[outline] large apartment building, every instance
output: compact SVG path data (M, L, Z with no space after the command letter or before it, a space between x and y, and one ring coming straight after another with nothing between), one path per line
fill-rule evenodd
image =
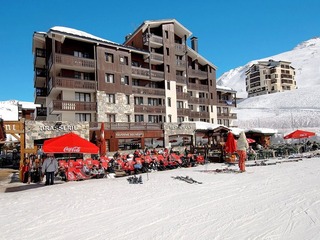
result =
M146 21L138 27L134 33L126 36L124 44L119 44L73 29L62 27L53 27L47 32L35 32L33 36L35 102L43 107L37 109L36 120L64 121L121 122L142 122L155 123L193 121L218 122L217 113L216 66L208 61L198 53L198 42L196 37L191 38L191 48L186 44L192 33L177 21L173 20Z
M271 60L267 61L260 61L256 64L253 64L246 72L246 90L248 93L248 97L251 97L260 95L273 93L296 89L295 73L295 69L291 66L291 62L285 61L278 61Z

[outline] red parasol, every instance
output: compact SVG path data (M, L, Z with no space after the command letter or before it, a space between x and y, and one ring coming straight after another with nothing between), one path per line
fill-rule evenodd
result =
M313 132L306 131L302 130L297 130L293 132L285 136L284 135L284 139L295 139L308 138L312 136L313 136L317 135Z
M104 134L105 131L104 126L104 122L101 123L100 134L100 156L105 156L106 154L106 142Z
M70 133L60 136L44 141L43 148L43 152L46 153L88 153L97 154L99 150L97 146L94 144L90 142L74 133L70 132Z
M226 153L234 153L236 150L236 140L234 139L234 135L230 132L229 131L225 145L225 149Z
M256 142L254 139L248 138L247 137L247 142L250 144Z

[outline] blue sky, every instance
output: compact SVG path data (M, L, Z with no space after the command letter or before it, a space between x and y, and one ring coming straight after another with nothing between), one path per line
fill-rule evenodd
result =
M77 29L117 43L123 43L125 35L134 31L144 20L170 19L175 18L198 38L198 50L201 55L218 67L217 78L227 71L245 64L249 61L266 57L290 50L301 42L320 35L320 0L271 0L267 1L255 0L242 1L232 0L220 0L182 1L174 0L150 1L143 0L135 1L67 0L43 1L29 0L13 0L2 2L0 10L0 16L2 28L0 32L1 41L0 48L2 55L0 62L2 71L0 101L10 100L29 101L34 102L33 73L32 36L35 31L46 31L54 26L63 26Z

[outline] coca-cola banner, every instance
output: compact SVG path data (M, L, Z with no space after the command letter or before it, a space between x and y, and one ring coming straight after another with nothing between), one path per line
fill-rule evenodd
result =
M81 151L81 147L76 146L72 147L65 146L67 147L64 148L64 152L69 153L80 153Z

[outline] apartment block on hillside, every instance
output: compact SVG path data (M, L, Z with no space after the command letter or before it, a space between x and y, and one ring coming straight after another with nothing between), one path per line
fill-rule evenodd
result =
M291 62L285 61L278 61L271 60L267 61L260 61L256 64L253 64L246 72L246 90L248 93L248 97L251 97L260 95L286 91L296 89L295 73L295 69L291 66Z

